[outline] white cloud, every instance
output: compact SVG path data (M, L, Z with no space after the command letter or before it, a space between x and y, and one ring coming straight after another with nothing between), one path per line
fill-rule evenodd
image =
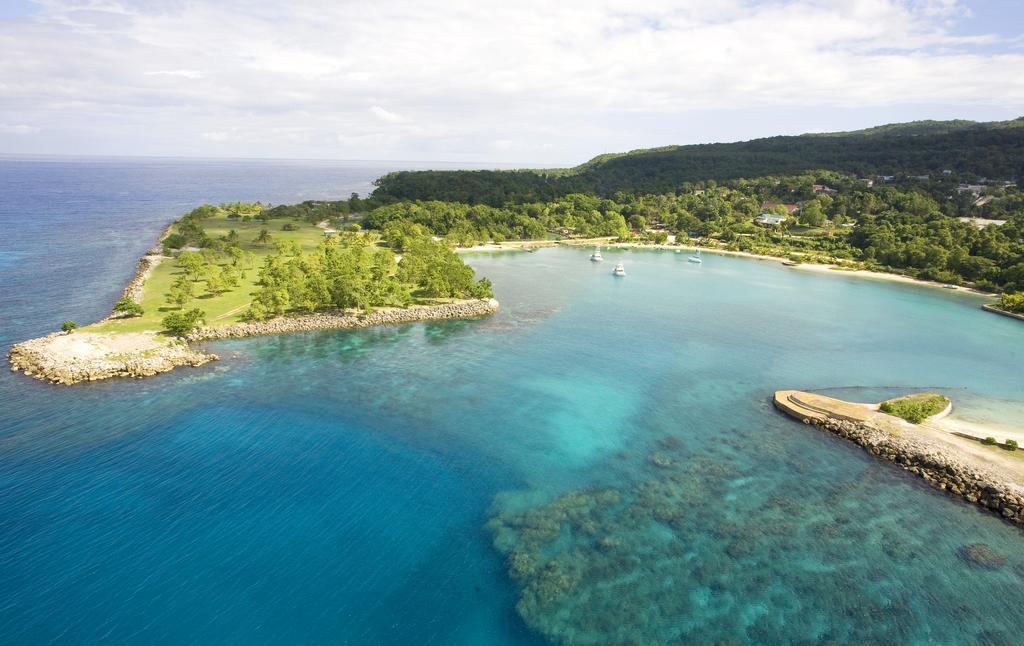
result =
M21 135L28 135L40 132L40 128L24 124L0 124L0 133L4 134Z
M375 105L370 108L370 112L376 117L382 121L389 123L402 123L406 121L404 117L396 113Z
M168 70L148 71L144 72L144 75L149 76L175 76L190 79L198 79L203 77L203 73L201 71L197 70L177 69L179 70Z
M348 155L361 158L484 159L496 154L516 161L577 160L603 150L778 133L780 111L829 124L828 115L873 114L875 119L1024 113L1024 56L1018 39L965 31L970 25L968 6L955 0L719 0L522 0L510 3L493 0L379 0L373 4L312 0L294 5L270 0L225 0L215 3L156 0L128 3L76 0L46 0L36 16L0 22L1 123L31 122L62 135L51 143L103 153L192 154L196 131L212 153L303 157ZM162 77L188 79L187 83L157 82ZM831 119L837 128L856 125Z

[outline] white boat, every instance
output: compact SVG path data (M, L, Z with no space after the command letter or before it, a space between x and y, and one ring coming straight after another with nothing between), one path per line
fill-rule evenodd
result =
M591 262L599 262L603 261L603 257L600 251L600 247L596 248L594 253L590 257Z
M625 276L626 274L623 263L622 262L618 262L611 273L616 276Z
M691 255L687 260L692 263L701 264L702 262L701 252L700 249L697 249L696 255Z

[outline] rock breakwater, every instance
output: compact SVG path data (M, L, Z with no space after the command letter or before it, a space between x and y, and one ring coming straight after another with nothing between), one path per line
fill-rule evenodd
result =
M115 377L145 377L168 371L178 366L198 366L217 359L217 355L194 350L184 341L170 340L151 332L129 333L107 333L73 332L54 334L16 344L8 354L12 370L57 384L72 384ZM494 313L500 305L493 298L397 309L384 309L369 313L341 312L325 312L293 317L282 317L268 321L242 323L200 329L189 336L188 341L196 342L286 333L358 328L433 320L476 318Z
M857 444L872 454L921 477L930 485L997 513L1010 522L1024 527L1024 485L1015 471L966 451L940 436L885 413L871 412L868 406L834 400L840 410L850 406L866 406L863 416L845 415L840 417L817 405L814 409L802 409L799 399L793 397L794 390L777 392L774 401L777 408L790 415Z
M991 304L984 304L981 308L987 311L1004 316L1020 320L1024 320L1024 314L1012 312L1002 309L995 305Z
M189 341L205 341L287 333L359 328L434 320L475 318L492 314L500 307L496 299L480 299L425 306L416 306L404 309L389 308L367 313L359 313L340 311L328 311L299 316L280 317L262 322L246 322L214 327L203 327L187 337Z

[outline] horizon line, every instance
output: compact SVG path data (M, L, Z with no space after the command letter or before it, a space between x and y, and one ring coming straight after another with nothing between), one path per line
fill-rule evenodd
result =
M466 164L480 165L491 164L510 167L537 168L552 168L551 164L541 164L534 162L473 161L469 160L455 161L432 159L419 160L413 159L353 159L318 157L287 157L211 156L166 155L99 154L83 153L15 153L0 152L0 160L27 161L38 159L73 159L96 160L135 159L204 161L279 161L330 162L375 163L395 164L399 163L426 164L436 163L449 165Z

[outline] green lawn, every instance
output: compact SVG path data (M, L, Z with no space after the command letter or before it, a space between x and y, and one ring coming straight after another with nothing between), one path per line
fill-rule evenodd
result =
M950 403L949 399L942 395L924 392L926 393L918 393L895 399L882 402L880 408L883 412L900 417L917 425L927 418L943 411Z
M233 229L240 235L240 248L255 253L257 257L252 268L246 270L239 286L219 295L213 296L206 293L205 281L199 281L194 288L197 296L186 308L197 307L205 311L208 325L221 325L238 322L249 304L259 269L265 257L274 250L273 241L292 240L298 242L305 252L315 249L324 238L323 229L289 218L271 220L267 222L230 220L223 214L203 220L203 226L209 236L217 240ZM169 312L177 310L176 306L167 303L166 296L171 284L181 272L174 259L165 258L151 274L144 287L142 305L145 312L141 317L116 320L84 327L83 330L93 332L127 332L160 331L161 319ZM271 233L272 241L269 245L257 245L252 242L265 227ZM282 231L282 225L292 223L299 227L297 231ZM222 258L220 264L227 264L230 260Z

